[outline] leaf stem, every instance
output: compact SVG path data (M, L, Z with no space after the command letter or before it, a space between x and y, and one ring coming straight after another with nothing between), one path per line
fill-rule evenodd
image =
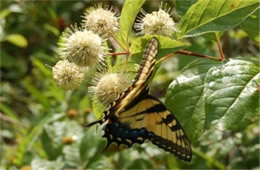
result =
M225 59L223 53L222 49L218 40L218 45L220 52L221 57L220 58L212 57L214 56L205 55L189 51L182 50L176 51L178 52L171 53L163 57L159 60L156 62L158 63L171 57L175 55L176 54L186 55L189 56L193 56L201 58L208 58L213 60L222 61Z
M116 38L112 33L112 36L111 36L121 48L125 51L126 51L128 50L124 47L123 46Z
M127 44L127 49L124 47L123 46L116 38L113 34L112 37L117 43L125 52L119 53L117 54L122 55L126 55L126 58L123 69L122 68L122 72L124 72L127 65L128 59L130 54L129 51L129 44Z
M127 55L129 53L125 52L120 52L118 53L111 53L105 54L111 56L123 55Z
M201 54L189 51L181 50L178 51L173 53L171 53L163 57L156 62L158 63L171 57L175 55L176 54L180 54L189 56L193 56L201 58L207 58L219 61L220 61L224 60L222 58L218 58L211 56Z
M221 59L211 56L201 54L193 52L182 50L178 50L180 51L175 52L175 54L179 54L191 56L195 56L201 58L207 58L219 61L223 61Z
M213 158L209 157L204 153L202 152L198 149L194 147L192 147L192 149L193 153L197 155L207 161L209 164L214 166L220 169L225 169L225 165L221 163Z
M126 57L126 58L122 72L122 74L125 70L127 66L127 64L129 57L129 52Z
M175 54L173 53L171 53L163 57L156 62L156 64L171 57Z
M221 61L225 60L224 54L222 49L221 44L218 37L216 36L217 43L220 55L220 57L219 61Z

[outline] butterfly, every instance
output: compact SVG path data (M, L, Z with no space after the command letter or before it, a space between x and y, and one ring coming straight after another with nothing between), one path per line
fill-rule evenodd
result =
M130 147L135 143L143 144L147 139L159 147L175 155L180 159L186 161L190 161L192 156L192 152L190 143L182 127L174 115L166 107L163 103L153 96L148 94L149 90L147 85L149 79L152 75L155 66L159 43L156 38L152 38L147 45L138 71L131 86L119 95L118 99L111 103L105 112L103 118L88 125L88 127L97 123L102 124L107 121L107 124L103 128L105 132L103 137L107 138L107 148L114 141L117 145L124 144Z

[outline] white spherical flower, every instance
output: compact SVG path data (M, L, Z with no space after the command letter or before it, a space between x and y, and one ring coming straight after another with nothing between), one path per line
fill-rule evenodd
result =
M161 35L169 37L172 37L173 32L177 31L177 29L173 20L170 16L168 12L170 11L168 10L164 10L160 8L159 11L153 12L151 14L147 14L146 12L142 10L141 12L143 15L138 17L137 22L136 24L135 22L135 28L143 34L154 34Z
M59 51L61 56L65 56L65 58L67 58L72 62L79 66L92 66L98 62L103 55L104 53L104 48L102 45L102 39L96 34L91 31L85 30L87 29L82 29L75 27L71 27L69 30L65 31L61 38L61 41Z
M94 80L93 86L89 88L90 94L91 92L94 97L97 97L98 101L104 105L104 106L108 106L111 102L115 101L123 91L127 89L131 84L131 82L129 78L125 74L119 73L107 73L102 75L97 76L96 80Z
M109 9L104 9L100 3L96 8L93 7L87 10L86 11L84 16L83 25L89 30L90 30L104 38L107 38L118 30L118 22L119 18L114 12L113 13L111 8Z
M53 77L58 87L59 87L65 90L71 90L76 88L79 87L82 82L84 78L84 72L83 68L78 66L73 63L71 63L67 60L61 60L56 63L56 64L52 69Z

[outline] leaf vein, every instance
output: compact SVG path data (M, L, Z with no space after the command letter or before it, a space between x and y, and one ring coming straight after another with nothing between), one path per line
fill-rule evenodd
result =
M223 6L227 1L224 1L220 7L218 11L216 16L218 16Z
M218 17L213 18L204 23L203 23L200 25L196 25L196 27L192 29L191 29L187 32L186 33L190 32L198 28L199 27L200 27L209 23L220 18L229 14L235 11L236 10L232 10L228 12L218 16ZM249 7L255 5L255 3L253 4L239 8L235 9L237 10ZM187 30L186 28L185 31Z
M211 1L209 0L207 4L203 10L203 11L200 16L198 21L196 25L195 23L196 27L200 24L202 17L206 10L208 6Z
M258 76L259 73L260 75L259 71L258 73L254 75L242 89L238 96L237 97L227 110L223 113L225 114L229 112L229 111L236 102L237 102L238 98L244 90L255 77Z

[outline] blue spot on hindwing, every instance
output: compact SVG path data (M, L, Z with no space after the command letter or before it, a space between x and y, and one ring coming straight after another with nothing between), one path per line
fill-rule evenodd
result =
M135 129L134 131L131 131L129 137L133 140L138 137L138 133Z
M104 125L105 133L104 138L105 136L108 141L108 144L114 142L118 145L123 144L127 145L129 147L136 143L143 144L146 139L150 139L155 136L154 135L153 133L149 133L145 128L137 129L131 129L128 125L119 123L117 119L118 118L113 117L110 119L110 123L108 123L105 127Z

